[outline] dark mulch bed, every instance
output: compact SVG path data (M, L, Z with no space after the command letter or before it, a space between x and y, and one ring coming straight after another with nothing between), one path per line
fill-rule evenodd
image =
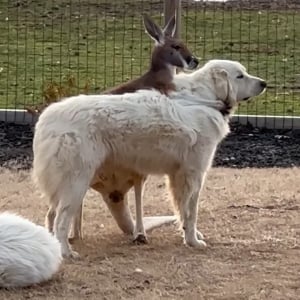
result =
M231 126L231 132L221 144L217 152L214 165L217 166L223 166L236 168L253 167L285 167L300 166L300 131L272 130L253 128L251 125L243 126L234 122ZM30 168L32 163L32 139L33 135L31 126L27 125L19 125L0 122L0 166L11 168L24 169Z
M231 133L222 142L215 158L215 166L222 166L237 168L252 167L262 168L267 167L287 167L300 166L300 130L274 130L258 128L254 128L250 125L244 126L234 122L231 126Z

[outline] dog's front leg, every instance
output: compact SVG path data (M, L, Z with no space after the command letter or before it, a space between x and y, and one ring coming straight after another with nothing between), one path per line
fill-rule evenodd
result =
M205 247L206 243L203 240L203 236L201 232L197 230L197 226L198 204L198 200L206 175L205 173L200 174L199 178L195 180L193 185L194 187L193 191L191 195L184 204L183 210L183 222L184 236L186 244L191 246L200 247Z
M169 186L171 191L173 195L173 203L175 208L179 214L183 229L184 233L184 242L188 245L193 247L202 248L206 246L205 242L201 240L203 237L201 233L197 231L196 226L197 221L198 199L199 193L203 184L205 175L200 178L194 172L187 172L183 170L178 170L177 173L173 174L169 177Z

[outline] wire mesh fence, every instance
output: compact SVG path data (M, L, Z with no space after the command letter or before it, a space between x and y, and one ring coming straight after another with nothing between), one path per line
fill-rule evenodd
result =
M48 97L58 97L60 93L99 93L108 88L137 76L146 70L148 65L152 46L152 42L143 30L141 14L147 13L162 25L164 1L121 0L0 0L0 109L23 109L42 102ZM268 92L246 105L241 106L238 113L253 115L269 115L300 116L300 59L300 33L297 29L300 25L300 0L288 1L249 0L217 2L213 1L182 1L181 35L193 52L199 56L202 63L213 58L219 58L239 60L253 73L266 79L269 85Z

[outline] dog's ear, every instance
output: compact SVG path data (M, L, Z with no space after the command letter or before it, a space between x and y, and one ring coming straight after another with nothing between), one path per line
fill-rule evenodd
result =
M218 100L222 100L223 102L232 106L236 105L236 92L233 88L228 75L227 71L223 69L218 69L216 68L212 70L212 76L215 87L216 93Z

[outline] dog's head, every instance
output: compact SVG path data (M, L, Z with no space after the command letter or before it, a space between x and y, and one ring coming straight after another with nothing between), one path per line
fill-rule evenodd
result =
M224 60L210 60L202 69L207 70L211 77L213 85L213 88L218 99L219 99L225 102L239 102L245 100L247 100L264 92L267 85L263 79L248 74L245 67L239 63L234 61Z
M232 85L229 76L228 72L224 69L221 69L215 68L211 70L211 75L213 82L215 94L218 100L222 100L228 107L226 108L231 109L236 103L237 95L237 91Z

